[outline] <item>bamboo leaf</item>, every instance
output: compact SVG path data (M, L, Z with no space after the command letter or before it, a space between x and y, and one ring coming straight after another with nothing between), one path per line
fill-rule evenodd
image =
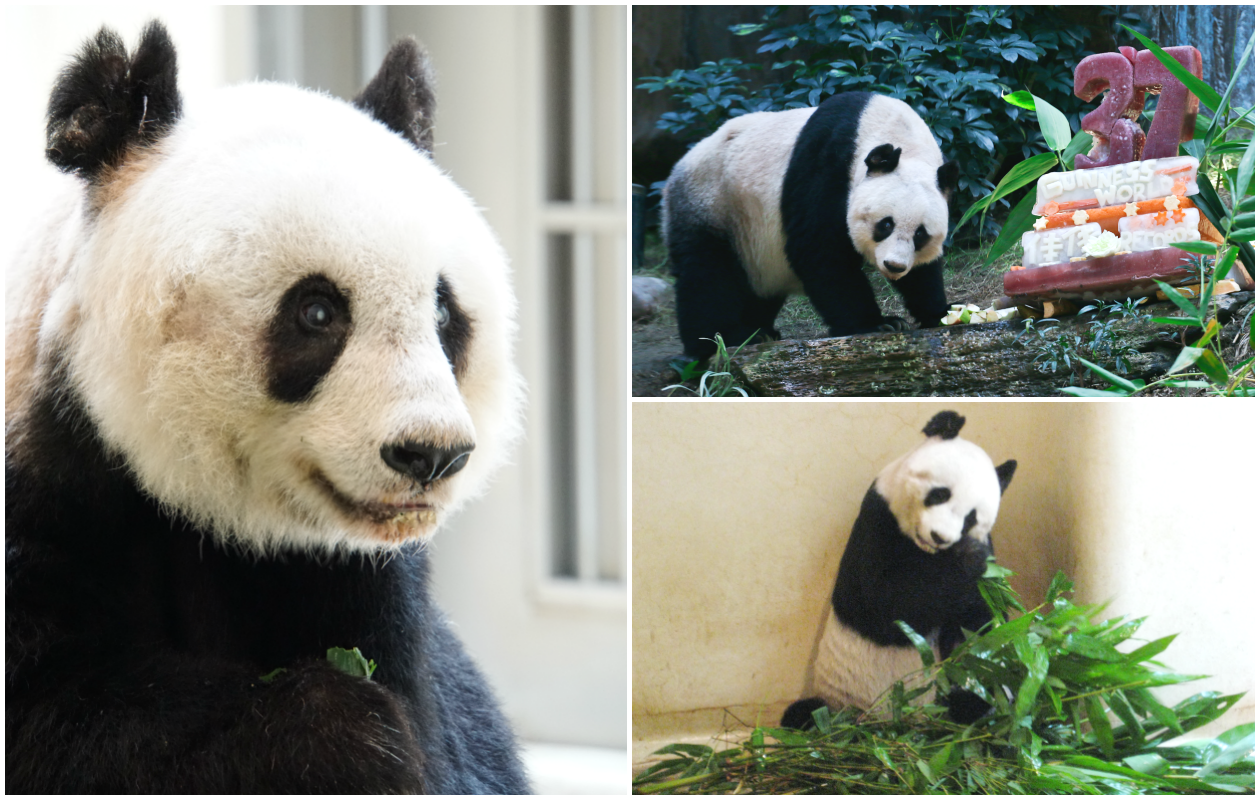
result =
M1247 189L1251 184L1254 177L1255 157L1255 140L1253 137L1249 142L1238 167L1237 187L1241 190L1240 193L1247 193Z
M1211 350L1205 350L1196 361L1196 366L1210 379L1218 384L1229 384L1229 371L1216 354Z
M1072 136L1069 124L1065 115L1052 104L1034 95L1035 110L1040 128L1047 144L1053 151L1064 151L1071 144Z
M1031 213L1032 208L1035 204L1036 194L1035 190L1029 190L1025 197L1011 209L1006 222L996 238L984 263L985 267L992 264L996 259L1006 252L1020 240L1023 234L1033 229L1037 219Z
M1055 153L1041 153L1015 165L999 182L990 195L975 202L960 218L954 229L956 233L972 216L985 210L995 201L1039 178L1043 174L1051 170L1059 162ZM1010 214L1014 216L1014 209Z
M1002 99L1011 104L1023 109L1032 111L1036 110L1035 103L1033 95L1029 92L1023 90L1004 95Z
M1136 771L1146 775L1158 776L1167 773L1170 768L1169 762L1159 754L1153 753L1148 753L1128 757L1122 760L1127 766Z
M1028 669L1028 673L1021 683L1016 700L1014 715L1017 719L1027 716L1031 711L1048 673L1049 663L1049 655L1046 649L1040 645L1040 640L1033 642L1029 636L1015 640L1015 649L1020 660Z
M1114 742L1111 725L1100 700L1095 694L1084 699L1087 715L1091 725L1091 729L1099 746L1108 759L1115 759Z
M1175 640L1177 635L1173 634L1153 641L1146 644L1125 655L1124 659L1132 663L1136 663L1149 660L1163 651Z
M1208 762L1205 766L1196 773L1196 777L1203 778L1234 765L1239 760L1255 749L1255 738L1254 729L1250 734L1246 734Z
M1115 386L1119 387L1129 392L1136 392L1140 387L1133 382L1112 373L1104 368L1085 359L1078 357L1079 362Z
M1169 55L1155 42L1126 25L1121 25L1153 53L1155 57L1203 103L1210 111L1215 112L1221 104L1221 96L1201 79L1195 76Z
M1127 396L1129 393L1120 389L1106 390L1083 387L1061 387L1056 390L1069 396L1084 397L1120 397Z
M913 645L918 653L924 667L931 667L935 662L935 656L931 645L911 627L906 623L900 620L896 620L895 623L907 637Z
M1215 255L1217 251L1215 245L1204 241L1188 241L1182 242L1171 243L1171 246L1184 251L1200 255L1211 256Z
M1239 249L1237 246L1230 246L1218 260L1214 274L1214 280L1219 281L1224 279L1235 262Z
M1198 318L1198 307L1169 285L1155 278L1154 282L1179 309L1191 317Z
M1196 347L1184 346L1166 373L1172 375L1195 364L1202 355L1205 349Z

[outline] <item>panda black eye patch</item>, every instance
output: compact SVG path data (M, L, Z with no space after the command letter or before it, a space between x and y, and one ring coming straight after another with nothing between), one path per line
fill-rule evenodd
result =
M304 277L291 286L280 299L266 333L264 349L268 376L267 386L269 395L280 401L290 403L304 402L311 397L320 381L331 369L340 355L353 328L348 298L333 282L323 275L316 274Z
M924 505L928 507L942 504L949 501L952 495L949 487L935 487L929 491L924 500Z
M885 240L891 235L895 228L895 222L892 217L885 217L875 224L873 231L873 237L874 241L879 242Z
M436 315L438 326L438 335L445 355L457 379L462 378L467 368L468 352L473 333L473 320L462 308L457 301L451 287L444 277L439 277L436 292Z
M962 532L963 537L977 524L977 514L975 509L972 509L968 514L964 521Z
M931 238L924 225L920 224L916 230L913 239L914 247L916 251L921 250Z

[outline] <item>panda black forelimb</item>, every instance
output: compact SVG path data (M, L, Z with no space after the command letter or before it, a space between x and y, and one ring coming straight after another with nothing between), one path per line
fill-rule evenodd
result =
M976 584L992 551L991 545L967 538L947 550L932 554L925 553L904 535L886 500L872 486L867 493L842 558L831 601L839 619L869 640L882 645L906 645L910 642L894 622L900 619L921 634L928 634L948 624L960 622L959 614L963 612L971 623L978 619L974 610L985 607Z
M902 298L908 312L923 328L940 327L942 318L949 312L949 305L946 297L943 279L943 259L916 267L891 284Z

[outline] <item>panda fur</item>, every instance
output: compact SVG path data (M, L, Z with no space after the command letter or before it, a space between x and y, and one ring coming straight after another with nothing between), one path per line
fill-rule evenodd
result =
M948 200L958 176L957 164L946 162L925 122L905 102L872 93L852 92L835 95L817 107L747 114L732 119L689 151L675 166L664 188L662 227L676 278L676 310L685 353L703 359L714 353L713 335L720 332L728 345L740 344L758 331L763 339L780 338L773 324L788 295L806 293L833 337L908 327L899 317L883 317L862 266L869 261L894 284L911 315L924 327L936 326L948 310L941 273L942 246L948 229Z
M291 86L263 83L233 87L185 102L177 89L175 48L161 24L151 23L130 55L117 35L103 28L59 78L50 102L47 156L77 180L18 259L24 278L12 289L6 346L6 789L15 793L156 792L527 793L513 735L488 686L430 596L426 540L505 461L521 424L522 382L512 362L515 308L506 256L473 203L431 160L434 94L427 56L412 39L398 42L353 104ZM379 666L370 680L340 672L325 657L331 647L358 648Z
M882 470L866 494L843 555L831 600L831 609L813 666L813 697L790 705L783 717L784 726L802 728L812 723L811 714L818 707L870 709L893 683L906 677L908 686L923 666L917 651L894 622L901 619L929 641L938 660L945 657L963 640L963 629L976 631L990 621L991 614L976 586L994 549L990 536L1002 495L1012 478L1017 464L1013 459L996 467L980 447L957 436L965 419L951 410L936 414L924 430L928 440ZM956 689L947 700L951 718L967 724L987 712L987 704L971 693Z

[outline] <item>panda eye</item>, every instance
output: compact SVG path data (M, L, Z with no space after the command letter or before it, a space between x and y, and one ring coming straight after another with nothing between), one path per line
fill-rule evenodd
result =
M895 222L892 217L885 217L874 225L873 237L876 242L883 241L891 235L895 227Z
M322 296L315 296L308 299L300 305L298 319L301 326L308 331L317 332L325 330L332 324L334 316L331 302Z
M470 346L473 336L475 321L460 303L453 289L443 276L438 279L436 290L436 315L439 339L444 352L453 369L457 379L462 378L466 370Z
M977 523L977 513L975 509L972 509L967 516L964 521L962 533L965 536Z
M952 495L949 487L935 487L929 491L924 500L924 505L927 507L938 505L948 502Z
M915 232L913 240L914 246L916 251L921 250L931 238L924 225L920 225Z

